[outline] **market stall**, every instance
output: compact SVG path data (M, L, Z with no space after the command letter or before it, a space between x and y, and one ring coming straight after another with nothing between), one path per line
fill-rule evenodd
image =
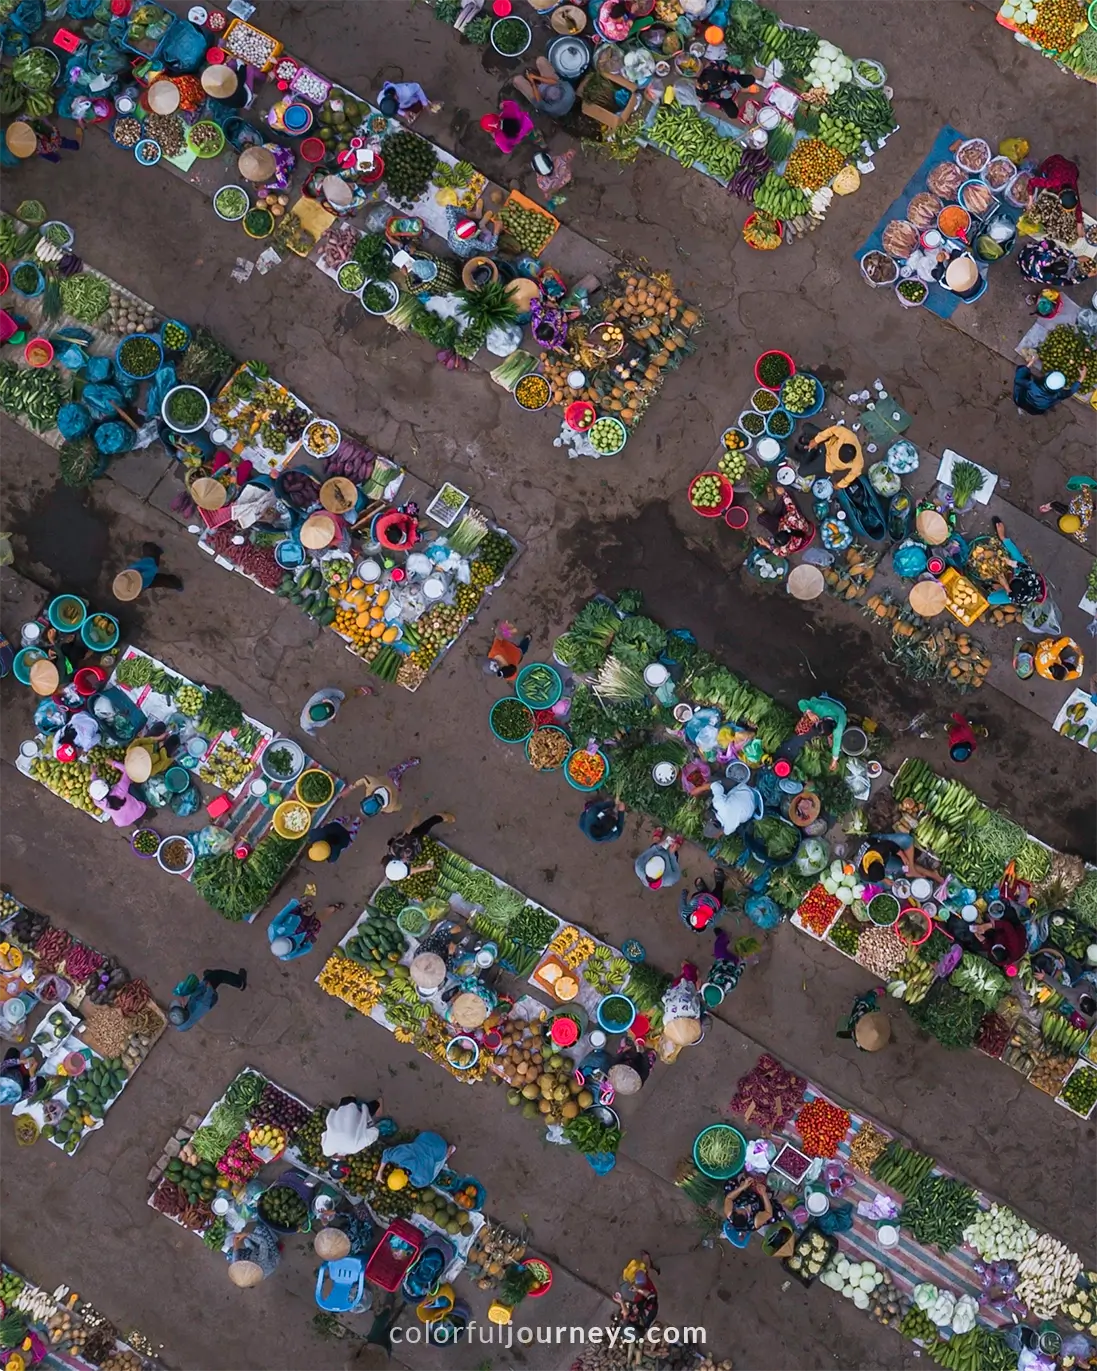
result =
M1012 33L1018 41L1037 50L1054 62L1060 70L1091 83L1097 82L1097 29L1093 7L1080 0L1066 0L1061 5L1048 0L1003 0L996 17L998 23Z
M0 1345L8 1368L84 1368L91 1371L153 1371L162 1365L151 1342L137 1328L121 1331L88 1301L62 1283L50 1292L35 1285L6 1262L0 1264Z
M1083 1270L1080 1259L1049 1234L1034 1229L1019 1215L944 1171L931 1156L913 1150L873 1121L849 1112L767 1053L739 1081L729 1109L752 1141L726 1123L711 1124L696 1137L692 1158L679 1164L678 1184L701 1207L722 1203L725 1191L766 1193L775 1211L757 1230L763 1249L805 1288L819 1282L922 1347L934 1362L953 1371L967 1365L1013 1371L1023 1351L1043 1354L1051 1367L1070 1354L1070 1336L1097 1331L1097 1272ZM733 1208L720 1233L739 1248L754 1241L752 1224Z
M353 1255L372 1253L390 1224L410 1224L421 1247L420 1260L431 1246L443 1257L434 1279L450 1281L462 1270L486 1219L480 1211L485 1191L476 1180L443 1168L433 1186L390 1188L381 1153L416 1135L399 1131L392 1120L386 1120L381 1139L339 1163L323 1154L321 1142L328 1106L312 1107L250 1067L236 1078L195 1127L171 1139L158 1165L161 1174L150 1195L148 1205L201 1238L211 1251L229 1253L234 1235L256 1217L283 1233L318 1233L328 1227L348 1233Z
M238 701L220 687L202 687L135 646L97 653L74 672L65 655L75 634L52 629L59 602L66 602L90 622L97 618L77 596L59 596L29 628L41 629L40 647L20 650L44 658L47 634L58 640L50 647L71 681L40 702L35 713L36 734L21 744L16 766L21 772L102 824L111 817L107 799L116 795L134 810L125 810L133 854L193 883L205 900L228 920L253 922L300 854L312 830L321 826L345 785L310 759L297 744L245 715ZM96 741L89 747L60 741L77 716ZM207 802L199 783L225 793Z
M1018 244L1018 223L1030 198L1028 186L1034 164L1028 159L1020 166L994 149L987 138L969 137L947 125L937 135L925 159L856 254L864 280L873 288L893 289L901 308L925 307L942 318L949 319L960 305L975 303L987 290L991 268L1011 255Z
M68 931L4 893L0 900L0 1039L16 1043L26 1054L31 1092L13 1105L17 1143L30 1146L40 1135L71 1156L90 1134L103 1126L108 1112L161 1035L167 1021L143 980L131 978L117 960L75 939Z
M644 963L630 963L622 952L594 938L444 845L428 840L422 857L432 868L380 887L316 979L321 988L374 1020L468 1085L487 1080L508 1085L507 1102L552 1129L599 1165L610 1166L621 1137L608 1074L614 1049L624 1052L630 1043L658 1045L663 1027L662 999L671 979Z

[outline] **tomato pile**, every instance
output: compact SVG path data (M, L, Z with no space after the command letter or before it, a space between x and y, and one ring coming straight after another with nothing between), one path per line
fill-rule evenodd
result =
M838 1146L850 1128L851 1119L848 1112L824 1099L818 1098L811 1101L802 1108L796 1118L795 1123L802 1139L802 1149L805 1154L813 1157L832 1158L837 1155Z
M798 908L797 913L803 927L821 938L842 906L838 898L828 893L821 884L817 884L808 891Z

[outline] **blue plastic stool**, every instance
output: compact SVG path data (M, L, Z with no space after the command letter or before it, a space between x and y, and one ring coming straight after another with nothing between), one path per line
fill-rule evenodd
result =
M365 1283L365 1263L359 1256L324 1262L318 1270L315 1294L316 1305L323 1310L335 1313L350 1313L361 1309ZM325 1278L332 1284L330 1289L325 1295L324 1290Z

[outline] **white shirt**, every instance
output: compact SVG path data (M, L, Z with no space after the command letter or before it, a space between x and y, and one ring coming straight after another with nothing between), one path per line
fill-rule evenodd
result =
M66 725L54 736L54 754L61 743L61 735L71 726L76 736L76 746L79 751L86 752L99 743L101 735L99 723L87 711L80 711L70 717Z
M328 1111L321 1144L324 1155L330 1157L356 1154L374 1143L380 1135L378 1129L372 1126L369 1111L363 1106L355 1104L346 1104Z

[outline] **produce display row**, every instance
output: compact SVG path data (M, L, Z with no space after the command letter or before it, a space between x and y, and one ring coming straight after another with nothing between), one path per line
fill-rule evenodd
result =
M897 128L882 65L868 58L852 59L810 30L783 23L774 13L748 0L737 0L728 16L723 37L733 67L755 72L757 86L742 98L735 122L691 101L650 99L638 140L711 177L754 208L743 230L743 240L756 249L769 250L820 225L835 195L854 193L872 166L872 158ZM669 82L654 75L655 61L640 47L630 70L645 86L658 90ZM691 56L684 64L679 54L673 90L691 84L703 62ZM599 70L613 74L613 62L600 55Z
M107 1113L163 1032L167 1021L143 980L131 978L117 960L78 940L47 917L22 905L12 894L0 895L0 1018L5 1036L34 1051L39 1087L34 1095L13 1105L16 1136L22 1145L31 1145L40 1135L71 1156L91 1133L102 1127Z
M256 1215L283 1234L317 1228L332 1196L354 1206L367 1205L370 1216L382 1228L397 1219L413 1222L424 1237L433 1234L444 1240L448 1254L444 1277L451 1280L461 1268L485 1220L479 1209L483 1188L444 1169L431 1187L389 1187L382 1152L416 1135L386 1126L379 1141L346 1159L346 1173L338 1180L320 1146L329 1105L313 1107L251 1067L244 1069L185 1138L175 1135L158 1162L159 1176L148 1199L149 1206L196 1234L213 1252L229 1252L233 1234Z
M1083 1269L1080 1259L1050 1234L1038 1232L1016 1213L943 1171L931 1156L910 1149L878 1125L831 1102L816 1087L766 1054L739 1080L728 1110L752 1136L765 1138L769 1189L780 1201L791 1227L773 1242L787 1270L806 1286L818 1280L882 1323L919 1343L936 1363L953 1371L974 1367L1014 1371L1022 1346L1034 1349L1041 1334L1045 1353L1058 1352L1069 1333L1097 1333L1097 1272ZM698 1136L693 1162L680 1166L678 1184L702 1206L722 1197L723 1182L713 1183L715 1149L707 1145L713 1133L736 1137L728 1125L717 1125ZM731 1148L742 1168L742 1144Z
M671 979L644 962L634 963L578 926L567 923L496 876L430 839L423 855L433 866L396 883L383 883L316 978L320 988L374 1020L468 1085L487 1079L509 1085L508 1101L531 1118L562 1129L562 1135L584 1153L615 1152L620 1138L618 1121L600 1112L600 1074L609 1063L591 1064L591 1030L623 1040L624 1034L658 1047L662 1026L662 999ZM495 968L525 985L510 993L494 982ZM465 996L473 1000L480 1022L471 1028ZM431 955L440 960L437 969L425 966ZM436 971L432 981L423 980L428 969Z
M5 1261L0 1266L0 1348L6 1349L6 1365L14 1371L40 1366L53 1367L97 1368L101 1371L154 1371L162 1365L153 1344L136 1327L122 1332L93 1305L63 1283L50 1292L35 1285Z
M1013 33L1018 40L1035 49L1054 62L1060 70L1091 83L1097 82L1097 28L1093 8L1078 0L1003 0L996 17L998 23Z
M169 767L129 790L148 806L130 836L131 849L140 858L154 858L161 869L192 882L205 901L227 920L253 922L308 842L310 830L322 824L345 784L316 765L292 739L276 738L269 727L247 717L234 697L220 687L201 687L158 659L131 645L118 649L112 672L91 695L71 702L87 710L100 725L100 741L68 762L55 757L53 730L63 724L62 714L51 700L38 707L41 730L20 752L17 769L99 822L107 822L107 813L91 796L91 784L99 778L116 785L128 747L160 722L180 740ZM198 813L204 803L198 781L229 792L207 806L208 823L199 829L161 834L158 826L165 820L177 831L181 820Z
M1034 936L1049 966L1072 966L1075 986L1094 934L1086 913L1095 881L1081 861L1049 850L1003 816L984 807L966 786L937 776L918 760L905 761L892 783L899 804L894 831L912 831L917 849L941 861L938 881L921 880L918 895L905 888L917 883L886 880L873 888L857 882L852 867L835 860L804 898L790 922L817 940L825 940L887 984L889 993L903 1002L914 1021L949 1048L974 1048L1005 1062L1072 1112L1087 1118L1097 1102L1097 1072L1091 1064L1097 1044L1093 1021L1049 979L1038 982L1031 959L1024 957L1011 978L990 961L979 945L961 947L948 927L976 910L975 899L996 900L1008 882L1022 882L1034 913Z

